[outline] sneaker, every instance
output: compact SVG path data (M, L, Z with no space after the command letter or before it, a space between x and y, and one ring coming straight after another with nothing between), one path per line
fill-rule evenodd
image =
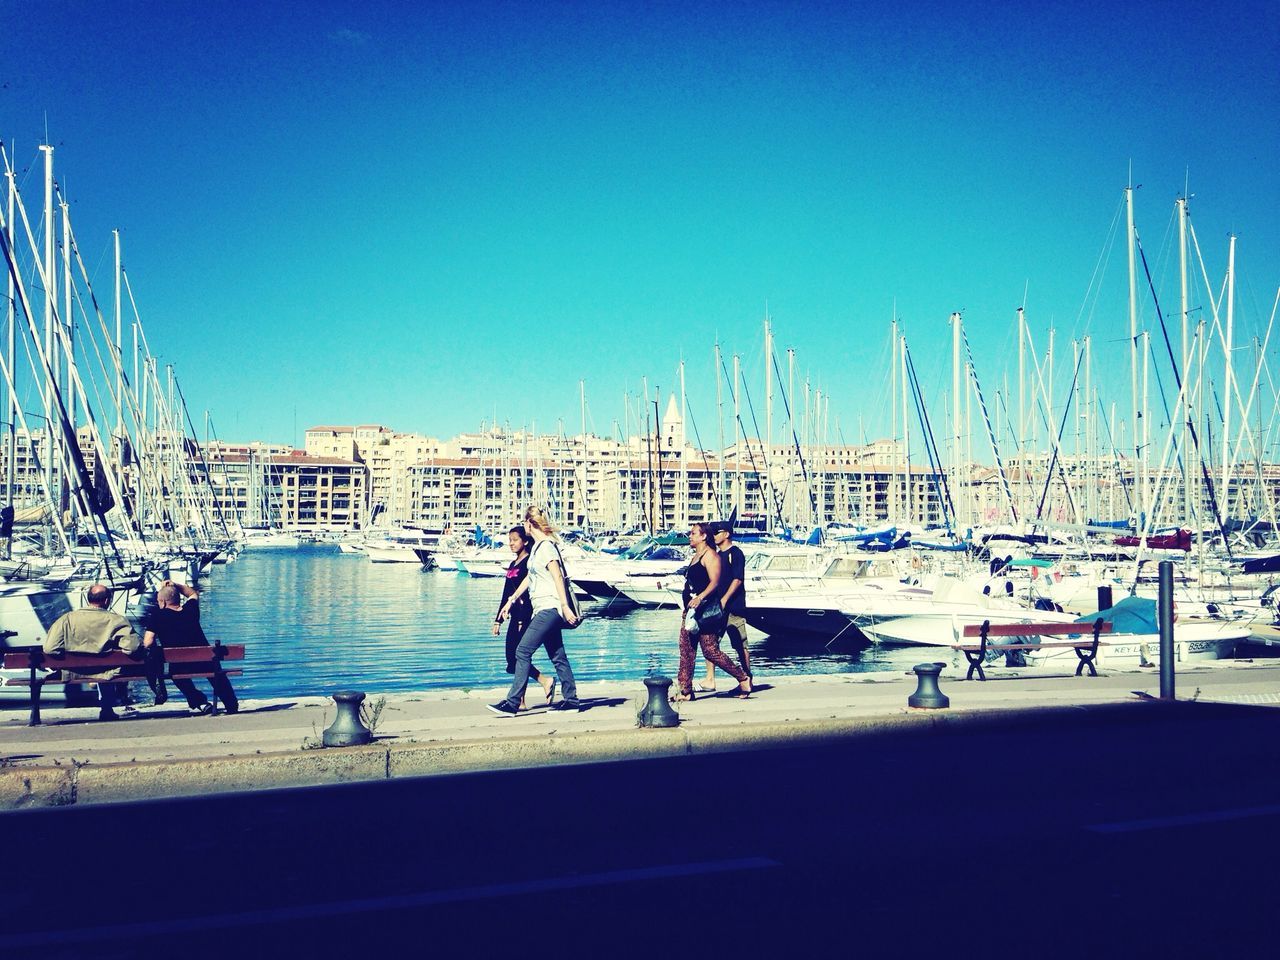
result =
M565 711L571 710L576 711L581 711L583 707L582 703L576 699L564 699L553 704L548 708L552 710Z
M189 708L191 715L202 715L206 716L214 714L214 709L208 701Z
M518 713L518 708L505 701L494 704L486 705L487 709L500 716L509 717L515 717Z

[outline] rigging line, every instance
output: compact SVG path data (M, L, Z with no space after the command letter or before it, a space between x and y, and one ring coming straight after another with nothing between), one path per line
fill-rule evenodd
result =
M996 436L977 374L972 352L967 336L967 332L961 326L961 333L968 359L968 369L978 396L981 410L996 461L1007 505L1014 523L1018 522L1017 512L1014 505L1012 492L1000 452Z
M129 442L127 432L121 438L121 460L118 480L122 501L119 505L123 519L137 530L138 540L143 543L148 542L145 533L133 507L134 500L126 489L124 478L124 445ZM77 289L75 298L85 322L82 326L82 331L92 345L103 373L108 375L98 342L84 309L83 297ZM95 399L100 409L106 411L107 405L103 403L97 379L92 378ZM131 511L134 515L130 517Z
M939 498L948 535L957 536L952 524L955 511L948 482L944 473L940 468L941 460L923 399L913 360L908 347L904 341L903 347L907 362L908 375L911 381L912 393L925 442L926 452L933 470L932 477L936 494Z
M64 439L60 451L65 467L66 486L70 489L74 475L76 499L83 497L85 506L92 502L88 492L91 488L84 459L71 428L63 393L57 383L52 360L36 341L35 345L41 364L41 369L47 384L48 407L51 416L56 412L56 421ZM3 216L0 216L0 244L11 273L18 283L19 293L23 299L23 314L27 322L28 332L34 341L38 336L25 287L21 286L16 270L16 253L10 246ZM53 327L59 333L58 347L67 348L63 319L55 305L51 303L46 305L54 322ZM104 518L98 515L96 510L87 510L90 524L102 527L119 563L119 554ZM19 199L17 207L22 219L27 241L32 249L37 249L25 206ZM40 277L45 280L44 268L40 266ZM52 422L49 436L52 440ZM69 553L71 544L66 540Z
M1090 328L1101 290L1102 282L1105 278L1107 266L1110 260L1110 252L1114 247L1115 239L1118 234L1120 217L1125 208L1123 196L1116 208L1111 224L1095 265L1077 316L1074 331L1078 335L1080 331L1080 321L1089 303L1091 293L1097 288L1084 329Z
M1175 386L1181 393L1182 389L1181 376L1171 343L1168 331L1142 243L1135 230L1134 240L1142 263L1150 292L1175 378ZM1158 387L1167 422L1171 425L1172 419L1162 382L1158 365L1155 365ZM1178 460L1181 469L1182 459L1175 437L1175 452L1178 452ZM1153 360L1156 354L1149 349Z
M695 439L701 452L702 452L705 471L704 478L704 485L710 482L712 472L706 455L706 451L702 444L694 415L690 407L688 411L690 423L693 428L695 435ZM721 493L717 488L716 493L716 507L718 516L723 516L723 505L721 501ZM723 457L723 450L718 456Z
M755 461L751 444L747 442L746 449L748 454L748 458L759 482L762 477L761 471ZM747 433L740 414L737 414L735 418L739 427L743 434ZM722 355L721 362L722 371L727 380L729 380L729 374ZM760 482L761 497L763 501L764 498L764 484ZM763 504L767 510L770 505L766 499ZM778 518L780 525L782 522L781 513L779 512ZM742 386L744 391L746 391L745 381ZM748 392L748 403L750 407L749 390Z
M746 396L748 406L756 436L760 442L765 468L765 474L759 471L751 454L751 444L747 444L748 452L760 483L762 497L766 508L772 507L781 528L785 529L786 525L782 513L781 504L778 498L776 486L772 483L771 474L769 444L760 439L761 435L750 392L744 379L742 389ZM763 498L766 486L770 495L767 499ZM722 357L722 370L724 367L724 362ZM723 370L727 378L727 369ZM738 423L742 426L740 417Z
M1062 419L1054 446L1052 459L1046 474L1045 485L1037 509L1036 518L1038 522L1042 517L1044 504L1052 479L1055 465L1059 468L1059 472L1064 485L1064 489L1073 513L1079 516L1065 471L1059 461L1059 452L1065 427L1075 396L1075 389L1085 352L1081 351L1078 358L1071 386L1068 391Z
M797 456L801 467L801 474L809 493L812 515L816 518L818 514L817 500L794 425L794 418L791 413L786 389L782 384L782 379L778 362L776 351L772 351L772 361L773 367L779 383L779 388L784 404L784 408L790 425ZM792 481L789 475L788 480L788 489Z
M1229 559L1233 558L1232 554L1212 477L1206 464L1197 433L1192 419L1189 415L1186 420L1188 430L1201 467L1202 477L1206 485L1211 507ZM1134 239L1140 254L1148 284L1156 309L1178 390L1183 393L1182 380L1172 347L1141 242L1135 229ZM1217 308L1215 304L1214 309L1215 324L1217 321ZM1229 491L1224 491L1224 496L1229 496Z

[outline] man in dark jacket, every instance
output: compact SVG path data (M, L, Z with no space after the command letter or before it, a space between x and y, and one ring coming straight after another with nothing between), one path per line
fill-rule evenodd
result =
M149 649L157 640L162 648L210 646L201 626L198 591L192 587L166 580L156 593L157 608L147 620L142 642ZM193 713L209 715L215 711L213 707L191 679L173 679ZM215 673L210 682L216 697L222 700L226 714L238 712L238 699L227 677L215 662ZM160 680L156 701L161 704L167 698L164 693L163 680Z
M731 524L721 522L715 530L715 546L721 557L723 568L721 582L726 587L721 599L721 604L727 615L726 633L738 656L742 670L751 678L752 673L747 642L747 634L745 586L745 557L741 549L733 544Z

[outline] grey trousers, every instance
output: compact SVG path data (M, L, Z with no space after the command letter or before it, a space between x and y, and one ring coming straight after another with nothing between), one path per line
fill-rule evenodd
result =
M564 648L562 634L562 620L558 611L554 610L536 611L516 648L513 682L505 700L511 706L518 707L524 696L530 674L531 660L534 653L539 647L544 645L560 683L563 700L577 701L576 683Z

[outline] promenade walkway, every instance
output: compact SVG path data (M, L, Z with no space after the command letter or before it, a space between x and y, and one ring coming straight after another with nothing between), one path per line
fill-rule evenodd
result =
M0 810L186 795L627 758L653 757L774 746L898 730L941 733L965 724L1029 724L1046 711L1106 715L1121 710L1161 710L1157 671L1107 671L1097 678L1067 676L1059 671L993 668L988 682L964 681L949 667L940 682L952 705L948 710L912 710L905 703L917 684L914 675L893 673L759 677L760 692L746 701L734 698L727 677L721 695L704 695L681 707L679 729L638 730L636 717L646 695L641 680L582 683L580 692L590 708L580 713L545 711L535 684L529 693L530 712L514 718L499 717L484 709L504 692L496 688L385 694L373 745L344 749L318 749L319 736L335 715L332 700L321 697L245 701L236 716L188 717L180 697L163 707L144 707L115 724L96 722L96 708L45 708L43 726L28 728L26 711L13 706L0 710ZM1280 661L1262 660L1183 666L1177 677L1178 700L1280 706Z

